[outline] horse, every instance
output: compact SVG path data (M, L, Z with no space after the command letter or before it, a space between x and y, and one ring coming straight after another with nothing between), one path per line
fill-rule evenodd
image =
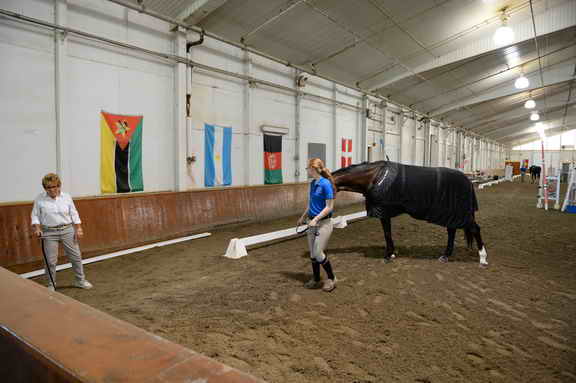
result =
M469 249L475 240L479 251L480 267L488 267L486 248L480 233L480 227L475 220L475 212L479 209L472 182L461 172L454 169L405 165L389 161L379 161L377 162L356 164L336 170L332 174L336 191L347 191L364 194L367 214L380 219L385 237L386 247L384 259L389 262L396 257L391 226L391 218L406 213L415 219L427 221L447 228L448 242L444 255L439 257L439 261L447 263L453 252L456 229L463 229Z
M529 172L531 176L531 183L537 182L539 179L541 172L541 167L536 165L532 165L529 169Z

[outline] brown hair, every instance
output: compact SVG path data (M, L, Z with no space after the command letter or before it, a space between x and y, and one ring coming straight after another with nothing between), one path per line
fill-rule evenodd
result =
M333 177L329 169L325 167L324 168L324 164L322 160L318 158L311 158L308 162L308 167L310 167L316 169L323 177L328 179L331 183L332 184L333 192L336 193L337 191Z
M56 186L60 187L61 185L61 181L58 175L54 173L50 173L46 175L45 175L42 180L42 185L45 189L48 185L56 184Z

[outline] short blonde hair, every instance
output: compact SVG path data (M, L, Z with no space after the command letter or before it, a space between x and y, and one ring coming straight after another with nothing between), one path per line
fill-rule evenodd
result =
M46 175L45 175L42 180L42 186L45 188L49 185L57 184L55 185L59 187L61 186L61 181L58 175L54 173L50 173Z

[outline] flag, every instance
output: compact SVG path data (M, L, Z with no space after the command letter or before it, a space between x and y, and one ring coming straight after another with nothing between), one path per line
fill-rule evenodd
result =
M231 158L232 128L228 127L222 127L206 124L205 125L205 186L209 187L231 185L232 181Z
M524 159L522 165L523 168L528 168L529 161L528 159Z
M118 193L143 191L142 152L142 128L143 116L114 115L101 111L101 193Z
M352 163L352 139L350 139L342 138L342 147L341 162L341 166L342 168L350 166Z
M265 171L264 184L279 184L283 183L282 172L282 136L264 134L264 165Z

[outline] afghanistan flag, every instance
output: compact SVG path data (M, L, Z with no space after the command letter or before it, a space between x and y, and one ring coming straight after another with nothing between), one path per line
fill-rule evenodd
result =
M142 160L142 116L134 116L114 115L101 111L101 193L117 193L143 191Z
M265 178L265 184L279 184L283 183L282 172L282 136L264 134L264 156Z

